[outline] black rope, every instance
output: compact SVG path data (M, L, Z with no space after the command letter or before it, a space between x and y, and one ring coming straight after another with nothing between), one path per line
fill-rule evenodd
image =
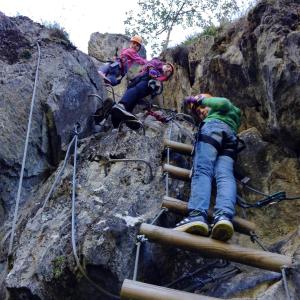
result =
M198 282L184 289L184 291L189 292L193 291L193 290L201 288L205 285L211 282L215 282L216 281L227 277L232 276L236 274L241 272L241 271L238 267L234 267L232 268L223 272L213 273L211 273L206 275L206 278L202 279L198 279Z
M250 238L253 243L255 243L256 242L264 251L268 251L268 249L264 246L255 232L250 232Z
M227 261L219 260L217 260L204 266L199 267L199 268L192 272L189 272L183 275L171 282L163 286L169 288L182 281L187 279L191 278L199 273L206 271L207 269L218 268L223 268L228 266L229 262Z
M240 207L245 208L260 208L266 206L275 204L280 202L284 200L296 200L300 199L300 197L288 197L286 196L286 192L282 191L269 195L264 198L257 201L253 203L248 202L244 200L241 196L237 195L237 203Z

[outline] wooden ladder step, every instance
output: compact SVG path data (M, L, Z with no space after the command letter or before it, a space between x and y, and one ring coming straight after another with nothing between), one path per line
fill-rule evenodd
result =
M198 294L190 293L172 289L149 284L131 280L125 279L122 286L120 295L121 299L144 300L210 300L219 299L221 298L216 298L212 297L204 296Z
M174 141L168 139L164 139L164 146L173 150L179 153L188 155L192 155L193 149L193 145L187 144L182 143Z
M190 170L183 168L178 167L168 164L164 164L163 166L163 170L164 172L168 172L169 175L174 178L179 179L186 181L190 181L191 180L191 176L192 174L191 170Z
M185 215L188 213L188 203L169 196L163 196L163 201L161 206L166 208L171 211ZM246 220L237 216L235 216L232 221L235 231L248 235L250 235L255 232L256 227L254 223ZM212 213L213 212L209 211L209 217L212 217Z
M140 228L140 233L146 236L149 240L163 244L175 246L183 249L196 251L206 257L220 258L260 268L277 272L281 272L282 267L289 267L292 262L291 257L290 257L275 253L248 248L244 248L239 246L226 243L212 239L187 233L143 223Z

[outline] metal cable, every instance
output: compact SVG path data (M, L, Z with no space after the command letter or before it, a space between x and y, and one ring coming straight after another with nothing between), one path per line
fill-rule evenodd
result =
M111 85L107 84L105 86L110 88L112 90L108 90L107 88L107 91L111 93L113 95L113 99L116 103L115 96L117 96L119 98L123 97L121 96L120 95L115 93L114 89Z
M188 132L190 131L183 131L183 128L182 127L177 121L173 120L171 121L185 134L192 140L190 141L194 141L194 137L193 135Z
M250 234L250 238L253 243L256 242L264 251L268 251L268 250L262 243L256 233L251 231Z
M103 106L103 101L102 97L98 96L100 95L94 94L89 94L88 97L94 96L98 99L96 100L100 100L99 101Z
M136 251L136 255L134 269L133 280L136 281L137 279L137 275L138 269L139 259L141 244L143 242L139 241L136 244L137 248Z
M166 196L169 196L169 174L168 172L166 173L165 182L166 180L165 184ZM167 151L167 163L170 164L170 149L168 146ZM171 125L169 129L169 140L171 140L172 130L173 126L173 122L171 122Z
M163 207L160 211L155 217L150 224L153 225L156 223L156 222L164 212L166 212L169 210L167 208Z
M69 158L71 146L73 145L76 138L76 136L75 134L73 138L71 141L68 146L67 150L63 164L56 177L55 180L52 185L48 194L47 195L43 205L40 212L41 214L44 209L48 201L52 195L52 194L58 183L61 178L63 172L66 166L68 158Z
M17 219L20 200L25 166L27 156L27 152L31 127L33 111L35 99L36 90L38 79L39 72L40 58L40 47L38 41L37 43L38 53L38 57L36 69L35 79L32 97L29 117L26 135L25 145L24 150L22 163L20 176L18 189L17 193L16 204L13 219L11 232L9 246L8 253L8 257L10 257L12 253L14 235L15 233Z
M189 115L182 113L177 113L174 117L174 119L177 119L179 117L183 117L183 120L193 125L193 128L197 127L196 126L194 119Z
M145 238L145 235L138 235L137 237L136 250L136 254L134 267L133 280L136 281L137 279L137 275L139 263L139 258L140 254L141 244L146 241L147 241L147 238ZM152 225L156 223L156 222L164 212L165 212L169 210L166 208L162 208L160 211L154 218L150 224Z
M241 184L243 188L245 188L255 193L262 195L266 197L269 195L256 189L237 179L237 182Z
M295 196L293 197L286 197L286 200L300 200L300 196Z
M90 284L92 284L97 290L106 295L112 298L116 299L120 299L119 295L115 295L96 284L94 281L89 278L84 269L81 265L80 262L79 258L77 254L76 246L75 227L75 211L76 189L76 177L77 155L78 132L75 132L74 151L74 161L73 168L72 189L72 219L71 223L72 229L71 228L72 247L73 253L77 267Z
M287 300L291 300L291 297L289 291L287 280L285 268L283 268L285 267L281 268L282 277L284 289L286 294L286 298Z

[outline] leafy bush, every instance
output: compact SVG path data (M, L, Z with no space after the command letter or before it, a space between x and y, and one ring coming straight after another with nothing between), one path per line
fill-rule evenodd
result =
M182 43L187 46L195 43L199 40L204 37L214 37L217 35L219 28L214 25L210 25L210 26L205 27L203 31L199 33L195 33L187 37L187 39Z
M65 46L67 50L73 50L77 48L71 43L71 42L69 39L69 35L65 29L65 28L61 26L58 22L54 21L54 22L43 21L42 24L47 28L50 30L50 37L55 40L55 39L61 41L59 42Z

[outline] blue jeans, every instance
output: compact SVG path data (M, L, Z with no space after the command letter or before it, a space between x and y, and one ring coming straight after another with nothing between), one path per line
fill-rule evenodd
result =
M233 172L234 161L231 157L223 155L219 155L215 147L205 142L200 141L196 143L194 160L193 173L191 185L191 193L188 205L189 210L194 210L207 211L209 207L211 194L211 187L213 178L216 178L217 191L215 211L221 210L233 217L235 213L236 193L236 183ZM236 141L236 135L227 124L219 120L215 120L205 123L201 128L199 133L212 137L221 144L224 138L228 141L235 143Z
M148 80L142 80L133 86L128 88L122 97L119 103L123 104L124 105L126 110L130 112L132 112L134 108L139 102L141 100L145 97L151 95L152 91L152 90L148 85Z

